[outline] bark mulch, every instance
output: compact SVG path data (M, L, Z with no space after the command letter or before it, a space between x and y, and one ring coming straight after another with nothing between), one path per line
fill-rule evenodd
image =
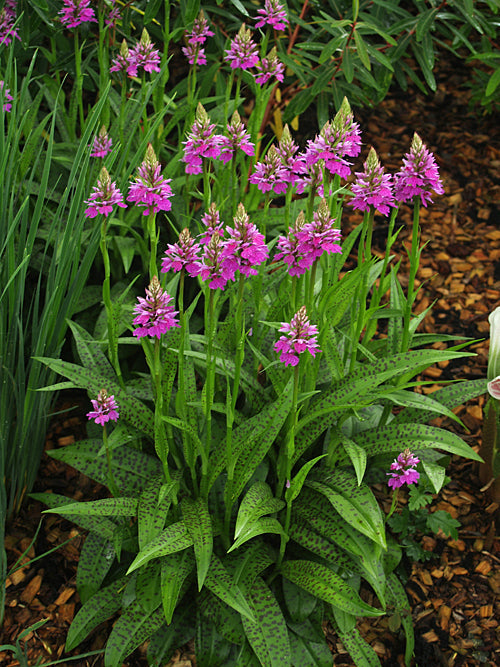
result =
M497 117L474 114L468 107L470 71L463 64L445 57L439 64L437 93L427 96L412 87L405 94L395 90L377 109L356 112L367 148L373 143L385 167L396 172L416 130L437 157L446 192L422 213L422 236L427 243L417 281L423 286L418 296L419 311L434 303L423 330L469 337L475 341L470 348L478 356L442 363L428 370L423 378L432 382L424 391L436 390L438 381L485 377L489 335L488 314L500 304L500 153ZM433 502L432 509L444 509L460 522L458 541L439 535L421 535L419 544L434 557L424 562L407 562L408 581L405 586L411 603L416 637L416 664L431 667L500 666L500 578L499 505L480 481L477 463L453 458L448 473L452 480ZM0 643L14 643L18 634L40 619L48 619L45 625L25 638L29 665L65 658L64 643L68 627L80 605L75 583L77 564L85 533L57 515L45 515L35 543L25 558L26 566L8 578L6 616ZM35 491L52 490L81 500L101 497L104 491L90 479L45 455ZM61 404L47 436L47 449L65 446L85 435L86 396L75 394ZM385 618L360 622L360 629L380 657L384 667L403 665L404 643L400 632ZM8 525L7 538L9 565L30 545L44 508L39 503L27 500L19 516ZM479 451L484 396L455 411L467 428L464 438ZM103 648L110 624L103 624L73 655ZM334 665L353 665L337 637L327 629ZM408 223L395 250L403 257L410 240L410 209L406 209L402 219ZM175 655L172 666L189 667L197 664L189 648ZM374 251L383 252L384 227L374 226ZM138 650L124 663L130 667L146 665L144 651ZM61 664L102 665L101 655ZM5 650L0 653L0 664L8 667L20 664ZM346 229L359 222L359 217L345 208ZM70 539L57 551L31 564L29 560ZM386 490L376 489L388 510Z

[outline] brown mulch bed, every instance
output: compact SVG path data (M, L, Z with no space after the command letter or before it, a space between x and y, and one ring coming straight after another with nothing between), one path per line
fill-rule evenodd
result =
M418 298L419 311L434 303L432 314L425 320L424 331L463 335L477 341L470 347L478 356L433 367L426 372L425 379L437 383L442 380L485 377L489 329L487 315L500 304L500 151L497 118L478 116L468 110L467 67L444 57L438 69L438 92L427 97L415 89L394 92L376 109L356 112L367 148L372 142L386 167L396 172L416 130L437 157L445 187L445 195L436 198L435 204L422 212L422 235L426 245L418 278L423 285ZM446 510L461 523L457 542L442 536L422 536L421 545L437 557L423 563L408 563L407 591L411 602L416 638L416 661L418 665L455 667L500 666L500 543L498 539L498 504L491 499L478 476L478 464L453 458L448 474L453 479L434 501L433 508ZM36 621L45 617L49 621L26 639L30 665L64 658L65 635L80 602L75 587L76 569L85 534L55 514L45 517L37 538L25 561L71 538L62 548L15 573L8 581L6 613L1 643L14 643L16 636ZM35 490L50 490L80 499L98 498L103 490L91 480L45 455ZM55 416L47 439L47 449L64 446L84 435L84 414L88 409L86 396L75 395L58 407L66 411L76 403L78 408ZM398 632L389 629L389 620L385 617L360 623L360 629L378 653L384 666L403 665L404 644ZM6 547L11 565L31 542L44 508L39 503L27 500L19 516L8 527ZM483 397L456 411L468 430L464 438L476 449L480 448ZM73 653L102 649L110 625L104 625ZM353 664L335 635L327 633L336 665L349 666ZM188 649L175 657L176 667L196 665ZM138 649L126 663L129 667L146 665L144 654ZM8 651L0 652L0 664L9 667L19 664ZM103 664L99 656L66 663L89 666ZM385 237L385 228L374 228L375 251ZM346 207L345 215L346 227L357 223L359 218ZM399 241L409 244L409 224ZM410 223L410 209L399 218ZM394 249L404 257L402 244Z

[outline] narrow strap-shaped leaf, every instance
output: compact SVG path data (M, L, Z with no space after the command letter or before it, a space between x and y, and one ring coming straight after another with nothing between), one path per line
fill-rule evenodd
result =
M332 654L325 640L323 643L309 641L302 636L298 635L294 631L289 631L289 637L291 652L291 663L293 667L331 667L332 663Z
M142 402L133 396L129 395L118 385L107 378L88 369L62 360L40 357L36 359L45 364L54 371L74 382L77 387L85 388L95 396L103 387L110 394L114 396L119 409L120 416L142 432L153 438L154 434L154 414Z
M83 641L90 633L94 628L114 614L121 606L121 594L125 587L127 582L127 577L122 577L105 588L100 590L86 602L80 609L75 616L68 631L65 650L70 651Z
M237 611L242 615L254 621L253 613L248 602L242 592L233 580L218 557L213 553L210 566L205 579L205 586L215 595L228 605Z
M397 612L399 613L406 637L405 660L406 665L409 666L413 657L415 642L414 635L414 631L411 613L411 608L404 588L400 581L397 577L395 573L390 573L387 578L387 589L388 601L393 603Z
M130 573L142 566L150 560L156 558L180 551L192 545L193 541L187 530L183 521L179 521L165 528L162 533L145 546L138 554L130 566L128 572Z
M102 537L96 533L90 532L86 538L79 557L76 581L76 586L83 604L98 591L115 558L115 551L112 542Z
M76 516L114 516L133 517L137 515L138 498L120 497L116 498L107 498L94 501L78 502L73 502L65 507L65 512L71 513ZM58 512L57 508L44 511L47 512Z
M136 648L141 644L148 639L164 624L165 619L161 605L151 613L146 613L138 600L134 600L124 611L114 625L111 633L107 641L104 660L105 667L120 667L125 658Z
M138 506L138 537L140 550L160 534L164 527L166 518L171 504L171 498L168 493L160 502L159 493L164 476L162 472L153 477L141 495Z
M277 412L283 404L284 398L284 394L275 401L269 404L259 413L250 418L243 421L234 432L232 440L233 444L233 452L237 456L261 438L272 425ZM209 477L209 485L212 486L215 481L224 469L226 460L224 447L217 447L211 454ZM292 386L290 381L289 388Z
M138 569L135 584L135 594L145 612L150 614L161 604L162 600L160 580L161 574L161 565L159 560L153 560L148 562L145 566Z
M167 623L171 623L177 604L179 600L181 591L185 582L194 570L195 564L194 554L189 548L182 551L170 554L161 559L161 591L163 607L164 612Z
M250 603L255 615L255 622L245 617L241 617L246 636L261 664L267 667L283 667L290 664L291 654L287 626L280 607L273 594L262 578L256 577L250 595Z
M406 447L419 449L436 448L467 458L478 461L482 460L478 454L457 435L452 432L436 427L418 423L398 424L389 424L377 429L363 432L352 437L357 444L366 448L370 455L383 453L400 452Z
M110 520L104 517L86 516L82 516L71 513L66 513L65 506L73 503L72 499L57 494L47 493L36 493L29 496L48 505L51 510L53 509L62 516L85 529L90 531L94 531L106 540L113 540L116 528L116 524Z
M209 618L216 628L220 635L224 637L227 642L240 645L245 641L245 637L243 627L241 620L241 614L231 607L226 604L205 587L201 595L198 599L197 604L201 613Z
M355 590L340 577L327 567L319 563L306 560L294 560L283 563L281 570L284 576L310 593L329 603L334 605L346 612L358 616L365 616L374 617L383 615L384 611L374 608L363 601Z
M380 560L375 557L371 558L365 553L363 558L351 554L347 556L344 551L325 537L314 531L302 522L296 522L292 519L289 531L290 538L316 555L342 568L349 573L354 572L368 581L375 591L383 607L386 607L385 589L386 583L385 573Z
M346 471L338 469L332 474L326 475L322 471L317 475L320 482L321 488L313 481L306 483L324 494L343 517L358 530L372 539L386 549L385 523L378 503L371 489L363 483L358 485L356 478ZM325 487L333 491L337 495L332 495Z
M380 667L380 661L374 649L362 638L357 628L346 631L341 630L336 622L333 623L335 629L339 635L345 648L355 663L357 667Z
M184 498L181 503L181 507L185 526L193 542L195 558L197 567L198 583L198 590L201 590L210 565L213 548L213 538L212 523L207 503L203 498L194 499Z
M260 435L254 439L252 444L245 443L244 447L238 447L238 459L235 467L233 489L233 501L235 501L253 474L256 468L265 456L275 440L285 421L292 407L292 399L293 379L290 378L280 398L275 402L274 409L271 413L266 421L266 427Z
M285 506L285 502L279 499L273 497L272 491L267 483L260 481L256 481L249 489L241 502L238 513L235 530L235 538L239 537L241 533L248 529L249 525L253 523L263 515L277 512Z
M283 528L279 521L275 518L265 517L266 518L261 518L252 523L247 525L239 535L238 539L234 543L228 551L229 553L240 547L249 540L260 535L267 534L277 534L285 537L285 533Z
M118 487L125 493L132 495L141 491L152 477L161 472L161 463L155 458L145 453L127 446L122 446L113 450L113 473ZM92 439L78 442L63 448L48 451L53 458L65 462L95 480L103 484L107 484L108 476L107 460L104 453L99 454L103 444L101 439Z
M487 378L454 383L438 390L431 395L434 400L451 409L485 393L487 389ZM396 423L400 424L414 422L426 422L434 417L432 412L423 408L405 408L396 415L392 423Z
M91 335L82 327L75 322L69 321L69 325L72 331L75 341L80 359L83 366L93 371L97 374L107 378L116 383L116 375L112 366L104 353L102 343L93 339Z

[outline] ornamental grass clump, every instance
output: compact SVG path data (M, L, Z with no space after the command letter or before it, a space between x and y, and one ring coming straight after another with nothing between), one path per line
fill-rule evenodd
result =
M78 148L87 156L81 184L72 191L71 204L100 253L86 297L93 299L70 322L78 360L50 357L37 347L36 362L64 379L46 391L77 386L89 393L88 439L50 453L107 486L110 498L78 502L51 492L34 496L89 531L79 562L77 585L82 602L69 630L65 648L73 650L104 621L116 614L104 651L105 667L118 667L136 647L148 640L148 661L160 665L192 637L200 664L287 666L306 664L304 656L313 656L315 664L331 664L331 654L321 629L328 620L360 667L378 665L376 653L357 631L356 618L398 614L406 640L406 665L414 653L409 604L397 571L403 550L385 519L397 510L396 497L423 481L440 491L449 454L480 458L458 435L427 423L440 414L456 420L452 407L485 391L486 381L462 382L429 395L414 391L428 365L468 356L454 337L438 337L451 345L442 351L431 347L437 337L417 330L426 313L414 314L416 286L403 275L396 245L398 208L403 203L414 210L409 262L415 279L421 253L419 207L442 190L437 164L420 139L415 139L398 176L386 174L373 150L366 156L360 127L346 98L313 139L303 142L275 115L276 137L268 132L268 109L290 61L281 43L288 38L290 16L282 3L266 2L262 12L226 36L216 16L181 12L176 30L158 26L145 9L144 21L154 38L144 29L134 48L122 42L119 57L99 32L97 78L117 72L90 121L86 119L81 87L67 120L67 140L85 128ZM175 36L185 46L177 49L188 78L169 89L169 42ZM372 253L372 229L384 215L389 217L383 256ZM362 211L364 217L350 232L344 228L342 210L345 202ZM85 82L81 48L75 50L75 84ZM212 75L198 81L198 69L205 59ZM109 8L96 10L104 34ZM137 38L129 24L127 43Z

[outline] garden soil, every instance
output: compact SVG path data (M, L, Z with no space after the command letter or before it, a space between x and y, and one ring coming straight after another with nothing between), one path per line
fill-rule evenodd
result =
M440 381L463 378L472 379L486 376L489 329L488 314L500 304L500 146L497 115L482 115L482 108L469 108L471 70L462 62L444 56L437 71L437 91L426 96L416 88L392 92L377 109L356 110L355 116L362 129L366 153L373 144L387 169L397 171L415 130L436 155L446 194L435 198L435 203L421 213L422 238L425 243L418 279L417 312L433 305L422 330L470 337L476 356L439 364L425 372L426 392L434 391ZM427 667L500 667L500 502L480 479L477 463L454 458L448 470L451 481L434 500L432 510L444 509L460 522L457 541L441 535L419 535L419 543L433 557L423 562L404 561L408 578L405 585L411 605L416 638L415 664ZM64 665L101 666L102 655L65 662L64 645L66 632L80 604L75 584L77 563L86 534L67 521L53 514L44 517L36 539L25 558L26 566L9 577L5 619L0 643L13 644L20 633L41 618L48 622L23 640L30 665L62 659ZM35 490L56 492L82 501L104 497L107 491L73 469L44 455ZM85 395L63 395L47 436L46 449L64 447L85 436L85 413L90 409ZM358 628L377 653L384 667L403 665L404 639L396 618L384 617L360 622ZM6 541L10 566L32 542L44 507L28 498L19 514L8 526ZM480 448L484 396L455 411L467 429L438 418L436 424L458 431L476 451ZM101 625L72 655L103 648L111 622ZM332 664L348 667L353 664L336 635L326 626L325 632L333 653ZM406 223L394 251L407 267L405 249L410 243L411 210L403 208L402 222ZM176 653L170 665L189 667L197 665L190 646ZM381 221L375 221L374 251L382 256L386 229ZM141 667L147 664L142 646L123 665ZM343 233L359 223L359 217L345 207ZM387 486L374 489L386 512L390 505ZM11 667L19 664L8 651L0 652L0 665ZM31 564L29 560L66 541L59 549ZM361 592L369 603L373 602L370 589Z

